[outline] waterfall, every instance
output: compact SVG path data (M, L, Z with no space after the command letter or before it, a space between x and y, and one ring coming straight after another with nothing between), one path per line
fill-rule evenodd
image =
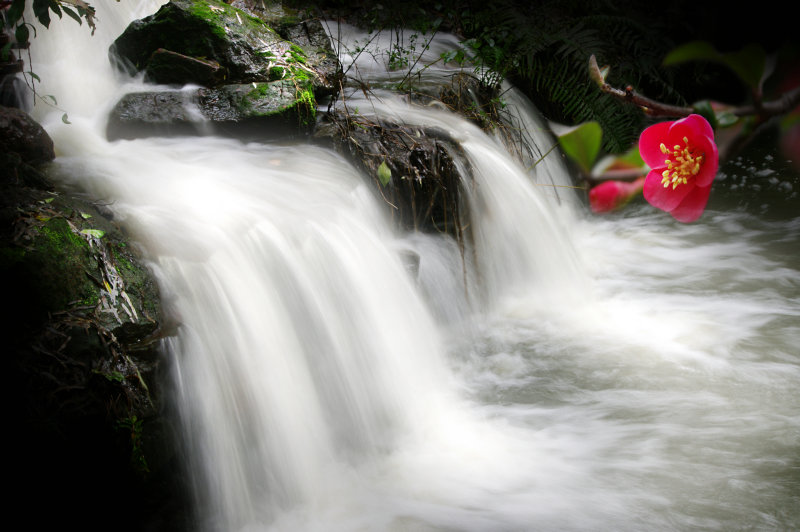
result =
M459 250L449 238L395 231L379 196L350 163L330 150L301 143L249 143L211 136L107 141L104 136L106 116L118 97L141 86L141 80L121 77L109 65L107 47L129 21L154 12L162 1L99 4L96 36L67 19L37 33L32 68L42 79L38 92L57 96L58 110L38 102L33 112L56 141L58 185L84 191L106 203L142 251L160 284L168 314L180 325L163 348L174 369L172 397L180 409L188 472L195 486L199 529L218 531L436 531L790 529L800 526L797 498L798 415L800 263L774 243L798 244L798 221L771 222L735 209L711 208L701 225L679 226L643 206L617 218L586 219L560 159L548 156L538 165L510 157L501 142L451 112L412 106L379 86L383 67L358 63L359 76L376 76L376 89L362 111L447 131L462 147L472 175L464 184L473 218L475 269L471 289L482 294L477 304L463 296ZM512 90L508 105L542 155L552 143L530 104ZM407 271L401 253L410 248L421 256L418 276ZM435 43L457 45L450 36ZM470 326L449 327L462 319Z

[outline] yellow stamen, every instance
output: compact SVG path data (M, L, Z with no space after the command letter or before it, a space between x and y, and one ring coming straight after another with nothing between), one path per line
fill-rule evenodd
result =
M669 157L664 161L666 166L666 170L662 172L662 184L666 189L671 185L673 190L679 186L688 184L689 180L699 173L703 159L703 154L696 154L696 151L691 148L687 137L683 137L685 146L681 147L680 145L676 144L671 152L663 143L660 146L661 151Z

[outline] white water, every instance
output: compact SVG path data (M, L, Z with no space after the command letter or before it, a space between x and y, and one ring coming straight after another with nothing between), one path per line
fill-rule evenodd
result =
M35 69L44 81L41 92L55 94L73 124L62 124L61 113L40 105L34 110L55 140L61 181L110 202L115 215L135 237L160 280L170 314L180 323L178 336L164 346L176 369L175 397L181 406L203 530L258 531L788 530L800 528L800 269L796 254L800 220L766 221L739 209L711 208L697 225L680 225L646 207L633 207L624 217L590 218L545 183L568 183L557 157L536 175L539 185L491 139L456 118L427 108L422 114L386 97L375 101L375 111L448 130L462 142L475 169L476 252L481 296L472 308L459 282L462 266L453 242L437 237L395 234L387 224L384 208L364 180L339 156L317 147L249 144L213 137L106 142L103 136L105 116L117 97L139 83L116 78L108 65L106 47L130 20L155 11L160 1L99 6L99 33L93 37L70 21L56 22L35 41ZM411 247L421 255L419 280L407 273L398 252Z

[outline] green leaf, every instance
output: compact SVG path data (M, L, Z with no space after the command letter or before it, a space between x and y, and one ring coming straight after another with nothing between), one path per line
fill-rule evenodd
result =
M14 43L12 42L8 42L8 43L4 45L0 51L0 60L4 61L5 62L10 60L10 52L11 48Z
M635 168L641 168L645 166L645 164L640 154L639 149L637 144L625 153L617 157L616 158L616 162L621 165L626 167Z
M15 38L17 42L23 44L28 42L29 38L29 32L28 28L26 24L22 24L17 26L15 30Z
M65 13L69 16L75 20L80 24L82 24L82 20L80 16L76 12L69 8L65 6L60 7L63 11Z
M40 23L47 28L49 28L50 20L50 0L33 0L32 9L35 16Z
M588 174L599 152L602 140L602 129L598 122L590 121L571 128L558 136L558 140L564 153L577 162L582 169Z
M84 219L88 219L92 218L92 215L87 213L81 212L80 211L80 216Z
M392 175L390 169L384 160L378 168L378 177L381 185L385 187L391 180Z
M723 62L732 70L752 89L757 89L761 84L762 78L764 74L766 65L766 52L763 47L757 44L749 44L737 52L723 54Z
M56 13L59 18L62 18L62 14L59 1L55 0L48 0L49 8L49 9L55 13Z
M84 229L79 232L82 234L98 238L102 238L105 234L105 232L101 230L95 229Z
M708 120L713 129L717 129L719 126L717 119L717 116L709 100L702 100L704 101L697 102L692 106L694 111L702 116L707 120Z
M677 47L667 54L663 61L663 66L670 66L689 61L704 60L719 61L722 55L715 49L711 43L704 41L692 41Z
M61 119L63 123L67 124L71 124L72 123L68 120L68 116L67 113L64 113Z
M41 80L39 76L35 73L32 71L28 71L27 74L28 74L34 79L37 81L41 82Z
M739 122L740 118L731 112L729 111L721 111L716 113L717 124L720 128L724 128L732 126Z
M26 0L13 0L11 6L7 9L6 14L6 20L8 27L14 27L21 18L24 12Z

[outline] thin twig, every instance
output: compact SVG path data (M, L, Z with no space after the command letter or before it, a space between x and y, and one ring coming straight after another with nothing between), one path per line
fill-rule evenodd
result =
M647 114L651 116L668 116L683 117L697 112L693 107L674 106L653 100L635 92L630 85L623 90L613 87L606 82L594 55L590 55L589 66L590 75L602 91L638 106ZM800 104L800 86L790 91L785 93L775 100L754 105L734 107L728 110L734 115L740 117L749 116L756 116L763 120L789 112Z
M592 79L595 80L602 91L638 106L647 114L651 116L688 116L696 111L690 107L675 106L656 101L646 97L634 91L632 86L628 86L623 90L613 87L606 82L597 64L595 56L591 55L589 61L589 68Z

